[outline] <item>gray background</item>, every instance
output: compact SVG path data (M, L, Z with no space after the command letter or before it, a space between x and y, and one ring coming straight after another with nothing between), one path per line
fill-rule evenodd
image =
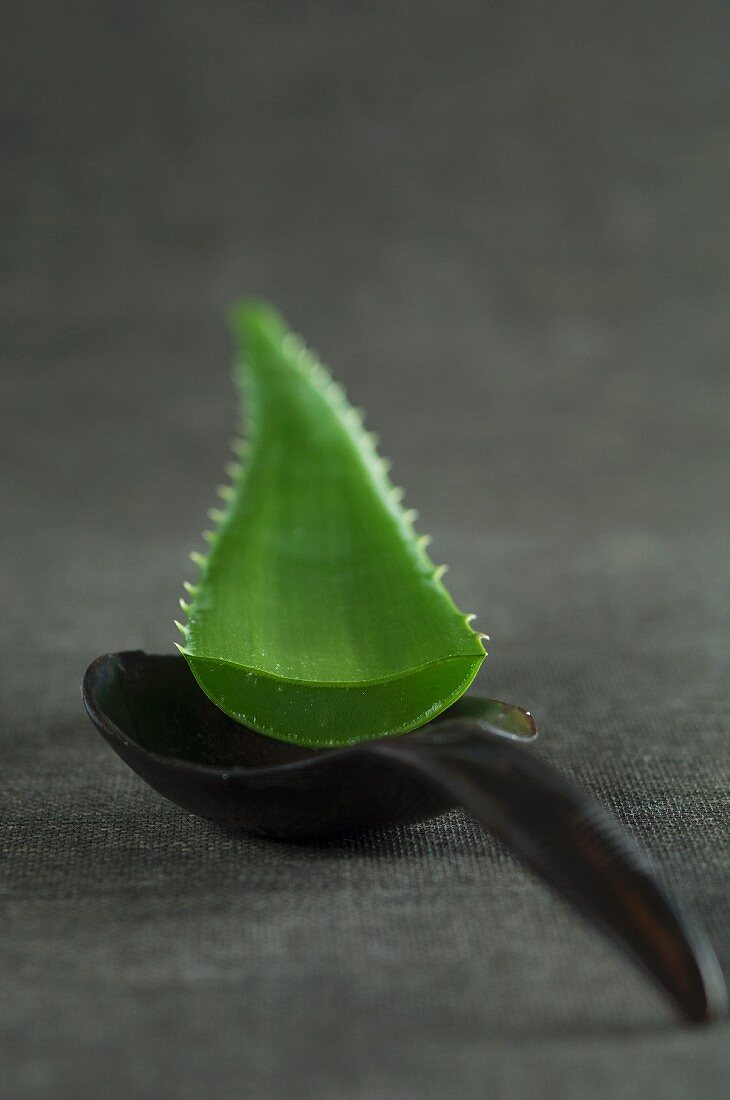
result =
M727 709L730 609L728 558L729 271L728 12L726 3L473 2L107 3L12 5L4 26L3 164L2 563L2 1067L0 1090L7 1098L460 1097L721 1097L730 1069L728 1026L686 1031L626 964L461 814L408 830L311 849L233 838L161 801L110 754L82 713L78 685L87 661L108 649L171 650L178 596L236 423L223 310L243 293L270 297L321 353L377 430L456 594L494 639L478 688L531 707L543 725L543 752L609 804L704 919L726 964L730 963Z

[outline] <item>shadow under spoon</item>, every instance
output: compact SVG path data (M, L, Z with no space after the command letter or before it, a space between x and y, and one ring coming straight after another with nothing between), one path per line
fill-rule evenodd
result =
M414 732L337 749L308 749L268 737L240 725L215 707L199 688L184 658L132 651L99 657L87 668L82 690L85 707L93 722L119 756L159 793L189 811L231 827L288 840L315 840L422 820L461 805L647 973L689 1021L703 1022L726 1011L725 983L711 944L700 926L677 903L660 882L648 859L599 802L525 747L538 733L530 714L512 705L467 695L426 726Z

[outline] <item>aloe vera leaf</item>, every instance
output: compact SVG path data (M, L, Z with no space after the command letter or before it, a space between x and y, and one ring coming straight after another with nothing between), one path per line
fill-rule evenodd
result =
M217 528L208 535L208 555L192 555L201 568L197 583L190 586L181 650L203 690L219 708L247 726L280 739L315 746L332 746L413 729L440 713L467 689L485 656L481 638L455 606L414 527L414 515L405 510L361 418L326 371L270 307L248 303L234 309L231 322L241 360L237 373L246 408L248 441L244 461L229 470L233 482L220 490L225 506L212 514Z

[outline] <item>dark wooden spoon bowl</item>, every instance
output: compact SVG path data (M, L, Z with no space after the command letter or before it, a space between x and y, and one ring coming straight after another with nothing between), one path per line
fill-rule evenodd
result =
M286 840L314 840L421 820L458 805L469 811L586 918L610 938L663 989L687 1019L699 1023L726 1012L725 984L715 954L703 930L665 890L648 860L601 805L528 749L537 732L532 717L518 706L465 696L431 723L414 732L338 749L307 749L267 737L238 724L215 707L202 692L182 657L152 656L136 651L101 656L88 667L83 684L83 700L91 719L118 755L157 791L186 810L229 826Z
M200 689L183 657L151 656L138 650L99 657L88 667L83 684L83 701L94 724L117 754L155 790L184 809L214 821L262 835L292 840L317 840L427 819L455 806L458 800L416 771L408 771L381 752L383 740L339 749L310 749L264 736L239 724L217 708ZM445 730L454 719L491 723L506 739L532 740L538 734L533 718L520 707L466 696L431 724Z

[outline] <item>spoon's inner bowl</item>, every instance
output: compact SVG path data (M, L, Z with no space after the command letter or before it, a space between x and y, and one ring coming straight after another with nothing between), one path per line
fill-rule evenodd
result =
M147 751L192 762L220 767L269 767L304 759L327 750L313 750L266 737L234 721L217 708L201 690L184 659L172 656L153 656L140 652L129 652L100 659L89 669L85 689L97 711L116 726L121 733Z
M97 725L113 742L121 732L123 740L133 742L142 749L168 758L221 768L269 768L327 754L338 750L311 749L265 736L240 724L217 708L201 690L184 658L131 651L99 657L87 670L83 690L88 709ZM464 696L434 720L436 724L455 718L481 720L511 739L532 740L537 732L533 718L520 708L494 700Z

